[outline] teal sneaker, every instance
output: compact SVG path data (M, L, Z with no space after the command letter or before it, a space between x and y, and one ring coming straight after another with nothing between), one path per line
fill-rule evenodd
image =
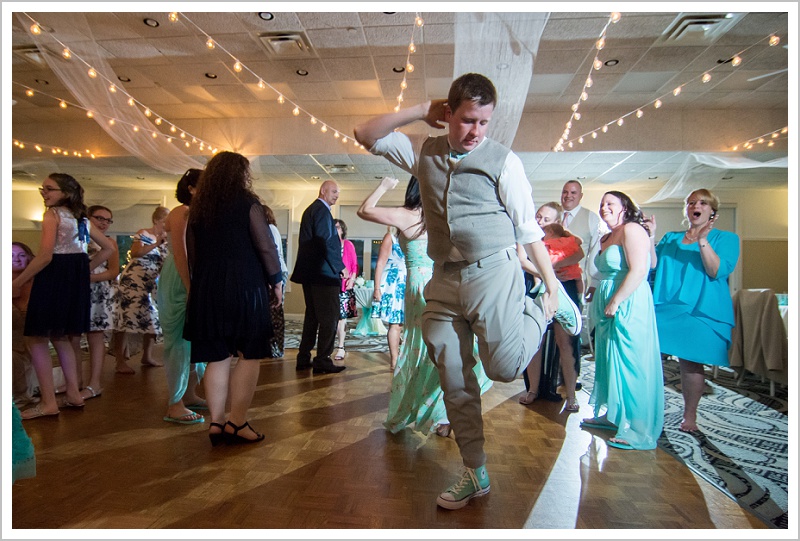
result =
M553 319L557 321L567 333L572 336L576 336L580 334L582 327L582 316L580 308L574 303L565 290L562 283L558 281L558 307L554 315ZM541 287L536 290L535 294L539 297L546 291L544 287Z
M486 471L485 464L475 469L465 467L461 479L438 496L437 500L437 504L441 507L452 510L463 508L472 498L482 496L489 493L490 489L489 479Z

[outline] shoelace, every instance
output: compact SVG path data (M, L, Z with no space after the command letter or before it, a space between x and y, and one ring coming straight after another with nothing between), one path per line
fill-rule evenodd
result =
M454 494L464 489L467 482L471 481L476 489L480 487L478 480L473 469L466 468L458 484L452 487L447 491Z

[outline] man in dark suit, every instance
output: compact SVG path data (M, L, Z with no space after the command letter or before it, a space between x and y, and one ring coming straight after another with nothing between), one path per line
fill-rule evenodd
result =
M342 279L347 277L347 271L342 259L340 242L330 208L339 198L339 186L332 180L326 180L320 187L319 196L303 213L300 225L297 256L291 280L302 285L306 307L302 335L297 356L296 371L313 368L313 374L338 373L346 367L334 365L331 356L334 348L336 329L339 317L339 295ZM316 355L312 361L310 353L317 341Z

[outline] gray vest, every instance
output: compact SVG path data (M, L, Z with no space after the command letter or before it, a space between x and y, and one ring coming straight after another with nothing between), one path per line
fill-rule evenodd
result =
M471 263L513 245L515 241L515 228L499 197L497 182L510 150L497 142L487 139L481 145L455 164L449 158L449 147L446 135L426 140L422 147L418 164L418 175L428 235L428 255L437 263L444 263L453 246Z

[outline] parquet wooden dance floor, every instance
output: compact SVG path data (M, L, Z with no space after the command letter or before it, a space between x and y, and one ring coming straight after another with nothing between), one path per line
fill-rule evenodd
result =
M483 399L491 493L458 511L439 510L434 501L439 492L458 478L460 459L454 438L422 437L408 430L393 436L381 427L387 411L391 378L387 354L348 352L346 372L320 376L294 371L296 350L287 350L286 360L264 360L251 414L251 423L267 437L260 445L211 447L206 432L208 424L180 425L164 422L166 387L164 368L142 368L135 357L136 375L115 375L113 357L107 357L103 396L87 401L84 410L62 410L60 416L24 421L37 453L37 477L15 482L12 497L12 528L133 529L165 528L208 529L340 529L542 528L553 529L690 529L766 528L764 524L663 451L625 451L607 447L604 440L612 434L579 429L579 421L590 414L586 392L577 393L583 410L576 414L561 413L562 404L541 400L526 408L517 402L523 381L495 385Z

